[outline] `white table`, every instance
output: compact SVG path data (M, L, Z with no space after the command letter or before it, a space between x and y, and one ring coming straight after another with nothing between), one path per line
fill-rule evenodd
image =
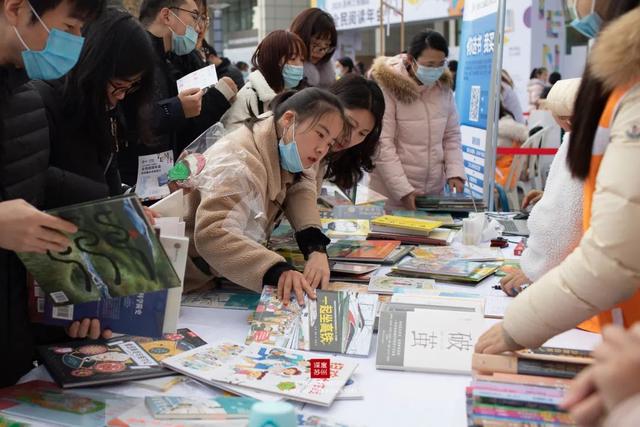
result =
M363 400L337 401L328 409L307 404L301 406L303 413L325 416L335 421L360 426L380 427L395 426L417 426L462 427L466 425L465 388L470 382L471 376L375 370L376 345L374 336L371 354L368 358L357 358L359 365L356 374L365 397ZM208 342L223 340L243 342L248 332L247 317L250 311L195 308L182 307L179 326L192 329ZM549 345L591 350L599 341L600 335L577 330L571 330L549 341ZM192 383L180 384L169 391L171 395L205 396L219 393L206 386ZM438 285L447 288L485 294L496 293L492 288L500 278L492 277L475 287L456 285ZM126 384L103 388L108 391L120 394L141 397L158 393ZM24 377L23 381L38 379L51 380L44 367L39 367ZM489 328L497 320L485 319L484 327Z

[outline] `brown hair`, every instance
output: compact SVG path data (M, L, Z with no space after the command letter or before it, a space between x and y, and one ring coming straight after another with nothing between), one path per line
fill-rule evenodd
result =
M314 36L318 38L330 38L330 47L334 50L337 45L337 33L334 21L331 15L324 11L318 8L307 8L299 14L294 19L291 25L290 30L299 36L304 42L310 54L311 39ZM328 62L333 55L332 51L326 53L324 57L319 62L320 64Z
M307 56L307 49L302 39L292 32L285 30L275 30L270 33L261 41L253 55L251 62L254 67L259 70L269 85L276 93L280 93L284 88L284 80L282 74L282 70L286 62L294 57L299 56L304 60Z

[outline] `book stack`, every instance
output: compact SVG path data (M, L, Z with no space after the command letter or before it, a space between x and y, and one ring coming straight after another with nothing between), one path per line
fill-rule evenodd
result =
M346 240L339 240L327 247L327 255L331 261L376 263L383 264L394 264L411 252L413 248L409 246L401 246L401 241L385 240L364 240L360 241Z
M474 354L472 364L474 371L473 381L466 391L468 420L469 426L504 426L537 425L572 426L576 424L568 414L559 408L571 379L593 362L588 351L543 347L538 349L518 351L514 354L488 355L482 354Z
M415 244L446 245L450 243L453 237L452 229L441 228L443 222L416 218L412 218L393 215L386 215L371 220L371 231L368 236L368 239L379 240L398 240L406 244Z
M467 196L462 195L456 196L420 196L416 197L416 209L433 212L461 212L478 212L486 210L486 206L483 200L478 198L473 199Z

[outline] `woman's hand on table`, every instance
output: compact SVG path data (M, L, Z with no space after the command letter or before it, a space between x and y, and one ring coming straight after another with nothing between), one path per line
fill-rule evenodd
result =
M503 327L503 321L494 325L479 338L475 348L475 353L496 354L508 351L515 351L524 348L524 347L515 342L506 332Z
M280 275L277 287L277 297L282 300L285 306L288 305L291 297L291 292L295 293L297 303L304 306L304 296L305 292L311 299L316 299L316 294L314 289L309 284L302 273L294 270L287 270Z
M508 295L514 297L518 295L523 290L522 287L524 285L528 285L532 282L521 270L517 269L515 272L509 273L504 277L500 281L500 285L503 291Z
M464 187L465 181L461 178L458 177L448 178L447 182L449 186L450 191L453 192L454 189L458 194L462 194L464 191Z
M112 336L112 331L108 329L101 330L101 325L99 319L92 319L86 318L81 321L75 321L68 326L66 330L67 335L72 338L84 338L97 339L101 337L105 339L110 339Z
M321 252L312 252L309 257L304 270L304 277L309 285L314 289L319 288L324 289L328 286L330 277L330 271L328 258L326 254Z

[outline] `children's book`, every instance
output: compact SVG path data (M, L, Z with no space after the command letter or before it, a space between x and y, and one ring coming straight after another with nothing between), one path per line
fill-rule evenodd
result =
M430 213L422 211L398 210L392 211L392 215L402 217L423 219L426 220L439 222L443 223L441 227L450 228L456 228L460 226L455 221L451 214L443 213L440 214L436 213Z
M345 219L321 219L321 222L324 233L330 238L360 238L364 239L370 232L369 220Z
M499 261L503 260L503 254L499 248L484 247L460 245L453 245L444 247L422 246L413 249L411 253L414 257L431 261L439 261L444 262L454 260L481 261Z
M503 277L510 274L513 274L521 270L520 260L508 259L503 261L502 265L495 274L496 276Z
M395 231L391 232L370 232L367 238L374 240L398 240L407 245L421 245L444 246L451 244L456 234L454 230L443 228L436 228L427 235L409 235L400 233Z
M377 295L351 291L316 290L317 300L305 299L305 306L301 308L293 297L287 307L276 296L274 287L265 287L259 304L253 316L246 344L255 342L293 349L330 352L364 356L369 354L378 302Z
M137 403L135 399L97 390L70 391L58 388L54 383L43 381L30 381L25 383L6 388L0 389L0 414L26 421L25 426L35 422L39 425L56 426L66 426L101 427L106 426L107 412L116 412L125 411Z
M45 254L23 253L19 256L40 287L49 295L55 304L74 304L163 290L180 286L180 280L157 236L145 215L136 195L125 195L47 211L52 215L60 217L78 226L78 232L68 236L72 243L67 250L57 253L49 251Z
M374 205L351 206L349 205L340 205L334 207L332 212L333 218L342 219L370 220L384 215L384 209L382 206Z
M205 419L222 420L229 419L248 418L252 407L257 401L256 399L244 397L223 396L208 398L186 397L158 396L144 398L146 405L151 415L157 419Z
M329 406L335 399L357 367L356 362L335 357L325 361L321 368L330 378L312 378L312 359L322 358L321 356L311 353L279 348L254 343L247 346L237 346L222 359L217 356L221 347L228 347L230 344L211 344L164 360L163 365L203 382L219 387L229 386L264 392L293 400L325 406Z
M360 386L361 383L359 379L357 374L353 374L351 378L348 379L344 387L339 393L336 398L336 400L359 400L364 398L364 394Z
M386 305L380 313L376 367L382 369L421 371L460 374L469 374L471 370L471 360L476 342L482 332L483 316L482 303L457 306L435 305L430 306L408 305L397 307L394 302Z
M251 291L230 292L213 288L215 289L207 289L189 293L183 294L182 299L182 306L191 307L216 308L248 310L255 310L261 295Z
M401 277L385 276L373 276L369 283L369 293L388 294L390 295L397 291L397 288L416 289L434 289L435 281L432 279L425 279Z
M437 280L478 283L495 272L500 267L501 263L497 262L482 262L459 260L446 261L434 260L426 260L418 258L411 258L404 261L392 268L393 273L402 276L423 277L432 278Z
M359 241L353 240L340 240L327 246L327 254L330 260L336 261L357 262L374 262L381 263L386 262L393 254L393 259L397 261L398 256L402 257L408 253L411 249L409 248L400 254L394 253L401 245L401 241L383 240L379 241L375 240L363 240Z
M349 262L330 262L330 268L333 278L333 273L339 273L345 275L363 275L371 273L382 266L379 264L369 264Z
M144 337L122 336L108 340L81 340L46 346L39 346L38 350L51 376L62 388L68 388L101 385L133 380L161 377L174 374L163 368L160 363L164 358L205 345L205 341L188 329L179 329L176 333L166 334L160 340Z
M387 215L371 220L372 228L373 232L404 234L422 236L428 236L430 232L442 225L442 222L425 220L416 218L409 218L390 215Z

